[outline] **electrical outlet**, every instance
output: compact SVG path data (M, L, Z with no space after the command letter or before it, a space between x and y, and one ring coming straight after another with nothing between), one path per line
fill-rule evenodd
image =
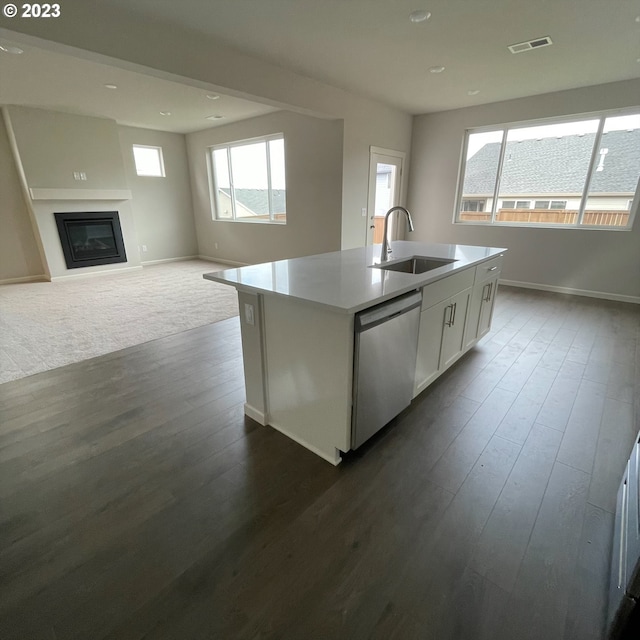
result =
M143 244L142 247L142 252L147 252L147 245Z
M87 176L85 172L80 172L80 179L81 181L85 181L87 180Z
M361 215L362 217L366 217L367 213L367 209L366 207L362 207L361 211Z
M218 247L218 243L216 241L214 244L214 247L217 251Z
M81 172L79 172L75 171L74 173L73 171L74 180L79 181L81 180Z
M252 327L255 323L254 314L254 306L250 304L246 303L245 303L244 307L245 313L245 320L248 325L252 325Z

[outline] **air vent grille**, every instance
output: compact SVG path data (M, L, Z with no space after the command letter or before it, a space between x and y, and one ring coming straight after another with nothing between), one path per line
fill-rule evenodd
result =
M515 54L531 50L538 48L552 45L553 43L549 35L544 37L538 38L528 41L515 44L508 46L508 48L511 52Z

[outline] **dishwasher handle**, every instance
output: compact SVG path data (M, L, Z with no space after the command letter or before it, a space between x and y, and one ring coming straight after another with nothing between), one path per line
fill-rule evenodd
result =
M422 300L422 295L421 291L416 291L390 300L356 314L355 321L355 332L362 332L372 328L380 324L421 306Z

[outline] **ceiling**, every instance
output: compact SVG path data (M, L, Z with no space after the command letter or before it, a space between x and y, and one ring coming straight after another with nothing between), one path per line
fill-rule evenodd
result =
M217 91L187 85L38 48L20 41L2 38L0 44L19 46L23 51L21 55L0 54L0 104L19 104L78 114L110 118L124 125L181 133L193 132L275 111L274 107L222 94ZM224 116L218 120L207 120L211 116ZM115 85L116 89L106 88L106 84ZM207 95L219 97L213 101Z
M314 79L364 95L415 115L640 77L640 5L637 0L471 0L181 0L108 0L109 9L141 15L150 25L156 20L193 32ZM205 90L28 47L22 56L0 55L0 103L19 103L82 112L114 118L122 123L173 131L188 132L272 111L273 107L223 95L218 101L207 100ZM513 55L508 45L549 35L554 45ZM416 9L431 12L430 20L412 24L408 15ZM214 122L203 119L217 112L226 118ZM104 89L105 82L119 85L117 90ZM445 67L441 73L430 73L430 67ZM98 7L104 0L84 0ZM159 111L171 111L172 116L160 116Z

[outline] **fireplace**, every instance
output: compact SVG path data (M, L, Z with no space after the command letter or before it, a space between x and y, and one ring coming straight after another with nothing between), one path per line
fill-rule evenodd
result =
M127 261L118 212L114 211L97 212L54 213L67 268L71 269L90 266L118 263Z

